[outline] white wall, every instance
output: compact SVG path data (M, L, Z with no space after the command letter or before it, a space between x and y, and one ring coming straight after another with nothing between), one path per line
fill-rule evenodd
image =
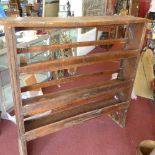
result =
M92 30L87 32L83 34L81 34L81 29L78 29L77 41L94 41L96 38L96 29L92 29ZM69 0L71 4L71 11L74 11L74 15L77 16L82 16L82 0ZM84 55L88 53L94 49L96 47L94 46L90 46L88 47L83 47L77 48L77 53L78 57L80 55ZM59 4L61 5L65 5L67 2L67 0L60 0Z

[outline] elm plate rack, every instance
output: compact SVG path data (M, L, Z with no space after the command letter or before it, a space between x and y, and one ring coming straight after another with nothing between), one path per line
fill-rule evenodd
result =
M3 19L0 20L0 24L4 25L9 59L9 66L13 91L13 97L19 136L19 149L20 155L27 155L27 142L63 129L97 117L105 113L107 114L123 128L125 125L126 114L129 104L137 67L139 56L143 45L146 28L146 19L129 16L119 17L121 16L112 17L106 16L104 17L79 17L59 18L55 17L43 18L36 17L24 18L19 17L19 18L12 17ZM125 33L122 37L104 40L87 41L62 44L49 45L39 46L41 45L25 48L17 48L15 34L16 29L33 30L31 29L46 31L50 31L50 29L62 29L85 28L87 27L101 29L108 26L112 26L116 27L120 26L125 28ZM18 59L19 55L25 53L52 50L90 46L108 45L106 44L120 44L122 48L121 48L116 51L109 50L108 52L98 53L99 52L86 55L53 60L48 60L20 66ZM62 70L70 70L72 69L77 70L74 74L26 86L21 88L19 78L23 74L33 74L41 72L49 72L47 71L56 72ZM49 87L66 84L75 83L79 81L84 81L97 78L108 76L108 80L94 80L94 82L80 85L77 87L65 88L39 96L22 99L21 93L34 90L41 88ZM105 67L102 71L95 70L95 72L85 72L81 74L79 70L84 67L92 67L96 65L113 62L117 62L117 68L111 69ZM32 117L49 111L51 110L49 114L41 117ZM111 79L112 73L118 73L117 79Z

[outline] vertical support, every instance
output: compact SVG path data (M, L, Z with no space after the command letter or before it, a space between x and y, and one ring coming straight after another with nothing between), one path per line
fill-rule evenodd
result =
M13 96L14 106L16 114L16 120L18 128L19 144L20 155L27 155L27 151L26 142L24 134L25 132L24 125L24 121L23 116L21 111L22 105L21 97L20 92L21 94L20 87L20 83L18 69L18 63L16 50L16 46L15 29L12 27L7 27L6 25L5 29L5 33L7 48L8 59L9 65L10 74L11 80L11 84L13 91L12 90Z
M128 50L134 50L139 49L141 52L144 43L146 28L146 24L144 23L139 23L135 24L131 23L133 24L129 24L128 29Z
M110 116L114 122L118 124L120 127L124 128L126 123L126 119L127 113L128 110L126 109L122 109L122 110L112 113Z
M133 58L126 59L122 59L120 63L120 68L121 68L119 73L118 75L118 79L121 80L127 80L132 79L133 81L133 82L130 86L130 88L124 91L122 91L118 92L116 96L120 103L121 102L128 102L128 105L131 97L132 90L134 82L134 78L136 74L137 66L138 62L138 58L137 57L133 57ZM125 127L126 116L128 108L123 108L125 109L122 109L109 115L114 121L122 127Z

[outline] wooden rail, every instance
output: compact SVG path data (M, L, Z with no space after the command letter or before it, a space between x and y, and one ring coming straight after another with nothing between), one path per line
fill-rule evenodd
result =
M100 63L103 61L114 61L122 59L128 59L126 58L137 57L135 56L139 53L138 49L137 51L132 51L124 52L118 51L118 52L100 53L95 54L91 55L87 55L83 56L69 58L63 59L54 60L50 60L33 64L32 64L25 66L19 68L19 72L22 73L27 73L27 74L43 72L51 71L55 71L72 68L77 67L92 65L96 63Z
M115 44L119 43L120 44L125 44L127 41L127 39L113 39L109 40L105 40L89 41L81 42L69 43L65 44L49 45L40 46L25 48L18 48L17 51L18 54L23 53L28 53L37 52L51 50L63 49L68 48L74 48L78 47L93 46L100 45Z
M25 137L26 141L30 141L43 136L56 132L62 129L63 128L67 128L77 124L80 124L82 120L82 122L84 122L89 120L100 116L104 113L112 113L116 111L118 111L122 109L127 109L128 107L128 102L119 103L114 100L111 100L106 102L107 106L108 105L107 107L103 106L103 108L96 109L88 112L82 113L82 114L71 117L69 117L63 120L61 120L57 122L44 126L25 132ZM31 129L33 125L34 128L34 123L30 122L28 122L24 124L28 130L30 126ZM41 119L40 121L36 123L38 124L43 121ZM103 104L103 102L101 102L97 104ZM48 121L48 118L47 119Z
M23 108L23 112L24 116L31 115L29 116L36 114L44 112L50 110L55 111L56 109L60 109L64 107L64 106L68 108L69 107L68 103L71 106L76 105L76 106L80 105L76 102L81 102L85 99L88 99L85 101L89 101L87 100L95 97L93 96L96 96L98 100L100 94L102 93L102 97L108 97L108 99L110 95L111 98L117 94L118 88L120 92L123 89L128 89L130 88L133 81L134 80L129 80L131 81L116 81L106 82L106 85L105 82L93 85L85 86L86 87L81 87L74 89L64 91L52 94L45 95L33 98L23 100L23 105L25 105ZM109 95L106 94L110 93L109 94Z

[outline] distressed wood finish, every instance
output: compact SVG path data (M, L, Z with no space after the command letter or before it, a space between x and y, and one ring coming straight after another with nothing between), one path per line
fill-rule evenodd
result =
M125 89L129 89L130 88L132 83L133 83L133 80L129 80L131 81L113 81L109 83L107 82L100 83L93 85L89 85L84 87L80 87L75 89L67 90L69 91L64 91L57 93L52 94L44 95L40 97L37 97L29 99L23 100L23 104L26 105L23 107L23 111L24 115L32 115L50 110L50 109L53 110L62 109L63 107L67 107L72 106L75 104L76 107L79 104L76 102L83 102L83 100L88 99L86 100L93 98L94 100L95 96L98 100L99 98L98 94L99 95L102 94L102 96L107 96L111 97L111 98L117 94L118 88L120 92L121 91Z
M91 41L79 42L64 44L53 45L45 46L41 46L26 48L18 48L17 51L18 54L23 53L29 53L42 51L53 50L61 49L70 48L82 47L89 46L103 45L112 44L112 43L115 44L119 43L121 44L125 44L127 41L127 39L112 39L110 40L103 40Z
M97 63L101 63L104 61L116 61L122 59L133 57L138 56L136 55L140 52L135 50L134 51L124 52L120 51L116 52L102 53L90 55L75 57L70 58L66 59L52 60L37 63L24 66L19 68L19 72L22 73L27 73L27 74L43 72L50 71L50 70L55 71L72 68L77 67L92 65Z
M113 105L111 106L109 106L99 109L88 112L86 112L82 114L67 118L62 121L58 121L58 122L41 127L27 132L25 133L26 137L26 140L29 141L46 135L51 133L56 132L64 128L70 127L74 125L79 124L82 122L95 118L100 116L104 113L106 114L111 113L116 111L120 111L118 110L126 108L128 107L128 103L126 103L116 104L113 100L109 100L108 103L113 103Z
M18 132L19 138L18 140L20 148L19 151L20 151L20 155L24 155L27 154L27 151L25 138L24 134L25 132L24 121L23 116L21 112L22 102L20 92L20 87L19 74L17 70L18 65L17 62L16 48L16 44L15 31L13 27L5 27L5 31L7 47L9 52L8 51L9 66L11 79L11 83L13 91L13 99L15 106L16 120L18 127Z
M15 109L18 129L19 141L19 149L20 155L27 155L27 142L46 135L88 120L98 117L104 113L108 114L116 122L123 127L125 126L126 113L129 105L131 93L136 72L137 64L144 39L146 27L145 29L146 20L142 18L138 18L129 16L119 17L83 17L61 18L8 18L0 20L0 24L5 26L6 40L7 42L11 80L13 91L13 98L15 105ZM120 38L115 37L115 39L102 40L79 42L64 44L57 44L45 46L39 46L29 47L23 46L17 47L15 40L15 28L24 30L29 29L38 29L48 31L56 29L57 30L73 28L95 27L96 29L105 30L105 27L117 27L120 25L126 26L126 31L124 37ZM90 54L82 56L43 61L31 64L24 63L21 67L18 63L18 55L28 53L44 51L53 50L73 48L89 46L109 45L112 44L123 44L123 48L119 49L116 51L110 51L103 53ZM45 72L54 72L56 76L60 70L64 70L68 73L61 77L57 76L55 79L25 86L20 89L19 76L25 74L35 74ZM22 99L21 93L49 87L55 87L63 85L69 85L63 89L58 88L57 91L39 96ZM99 71L97 67L96 72L87 72L87 68L84 74L79 69L90 67L93 67L102 64L109 64L111 69L103 68ZM111 80L111 75L114 73L118 73L116 79ZM82 82L81 86L75 86L80 81ZM71 75L70 70L75 70ZM115 67L110 64L116 63ZM89 83L86 81L88 80L93 81Z
M70 17L66 18L48 17L41 18L35 17L15 18L11 17L6 19L5 18L1 18L0 23L0 25L10 26L10 25L14 27L25 27L23 28L30 27L42 27L61 28L70 28L89 27L94 27L112 25L122 25L132 23L136 24L137 23L142 23L146 22L146 19L142 18L139 18L131 16L115 16L114 18L110 16L91 16L87 17Z
M120 70L106 70L102 72L93 73L89 74L85 74L73 76L71 77L61 78L58 80L50 80L45 82L37 83L32 85L26 86L21 88L21 92L24 92L34 90L41 88L45 88L53 85L58 85L67 83L72 82L79 80L83 80L84 79L96 77L106 75L110 75L116 73L120 72L118 71Z

